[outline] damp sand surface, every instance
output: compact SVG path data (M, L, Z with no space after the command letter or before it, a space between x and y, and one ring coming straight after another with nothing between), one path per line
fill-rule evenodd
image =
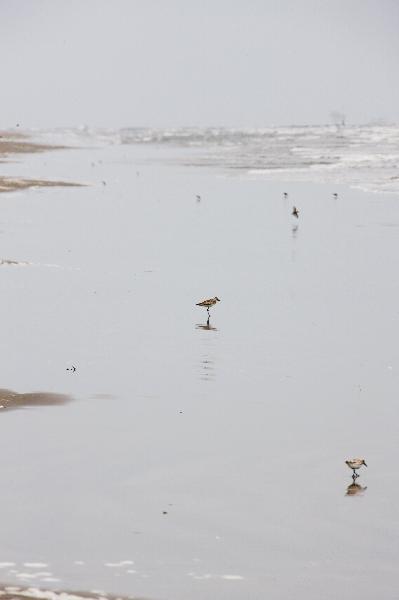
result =
M114 596L101 591L84 592L80 591L51 591L33 587L3 586L0 585L0 597L4 600L24 600L33 598L37 600L144 600L146 599L130 596Z
M70 400L68 396L60 394L43 392L20 393L10 390L4 389L0 389L0 408L4 411L26 407L41 406L55 406L63 404Z
M64 146L49 144L38 143L32 140L29 134L26 134L22 132L10 131L0 131L0 159L8 158L12 155L19 154L28 154L66 148Z
M76 187L81 185L81 184L63 181L56 181L41 179L18 179L6 177L0 177L0 192L8 192L13 191L22 190L33 187Z
M51 145L32 142L27 135L22 133L10 132L0 132L0 163L15 159L15 156L22 154L27 154L48 152L66 148L63 146ZM49 180L31 177L28 179L17 177L8 177L0 174L0 193L27 189L33 187L45 187L76 186L80 184L66 181Z
M112 145L100 149L48 152L26 155L22 164L0 165L10 176L68 178L89 183L89 187L22 190L1 196L0 242L3 258L30 263L23 270L11 265L0 269L2 334L0 341L1 387L25 395L41 390L74 398L74 402L0 413L2 493L0 497L2 532L0 547L0 579L10 585L65 590L102 590L115 594L172 600L239 600L243 598L315 600L397 598L398 514L399 477L393 466L397 450L399 295L399 198L392 195L362 193L340 186L268 182L214 169L174 166L177 150ZM368 466L354 483L344 461L353 456L365 457ZM215 294L221 299L207 324L205 311L194 304ZM290 215L293 203L300 209L298 221Z

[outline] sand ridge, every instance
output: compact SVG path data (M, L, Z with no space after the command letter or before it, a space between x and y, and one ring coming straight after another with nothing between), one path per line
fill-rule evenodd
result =
M33 406L40 406L61 405L71 401L70 397L66 395L57 393L42 392L24 393L19 393L6 389L0 389L0 409L6 410L9 409L15 409Z
M13 178L0 176L0 192L6 192L26 189L34 187L81 187L85 184L81 184L73 182L57 181L51 180L35 179Z
M26 140L29 139L26 134L13 132L8 132L0 131L0 162L7 162L6 160L10 155L22 153L36 153L61 149L66 149L66 146L60 146L34 143ZM34 187L74 187L82 185L77 183L61 181L55 181L39 179L29 179L0 176L0 192L6 192L26 189Z

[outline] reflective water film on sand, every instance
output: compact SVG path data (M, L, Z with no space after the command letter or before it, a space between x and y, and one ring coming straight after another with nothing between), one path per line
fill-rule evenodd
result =
M399 223L398 196L363 192L338 184L268 180L215 168L181 166L199 157L193 145L133 144L104 139L102 143L25 155L23 161L0 164L6 176L82 182L86 186L19 189L1 195L1 257L37 267L2 264L0 306L1 420L0 575L3 597L37 596L52 600L65 597L63 591L88 590L78 596L98 598L106 593L153 600L240 600L244 599L349 600L397 600L398 512L399 476L392 465L397 453L399 298L399 240L395 223ZM354 482L345 460L356 456L368 459ZM294 154L304 157L316 144L305 130L299 136L306 148ZM217 296L221 301L208 310L197 302ZM279 132L271 143L284 146ZM247 143L253 148L260 141L253 136ZM202 151L207 165L211 153Z

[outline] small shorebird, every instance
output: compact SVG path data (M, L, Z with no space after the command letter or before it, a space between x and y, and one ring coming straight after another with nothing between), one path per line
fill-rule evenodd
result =
M296 217L297 218L299 217L299 213L298 209L294 206L292 211L292 215Z
M366 464L364 459L358 458L353 458L351 459L345 461L345 462L349 468L353 470L353 476L352 474L353 479L355 479L360 476L355 472L363 465L367 467L367 464Z
M221 300L219 298L215 296L214 298L204 300L198 303L195 304L198 306L205 307L207 308L208 316L209 318L210 314L209 309L213 306L218 302Z
M334 200L335 199L339 198L338 197L338 193L333 193Z
M197 202L200 202L201 200L201 196L197 194L196 197Z
M284 199L287 199L288 197L288 193L286 192L285 191L283 195Z

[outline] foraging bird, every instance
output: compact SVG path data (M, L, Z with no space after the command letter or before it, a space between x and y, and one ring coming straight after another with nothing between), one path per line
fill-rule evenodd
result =
M288 198L288 193L286 192L285 191L283 195L285 200L286 199Z
M200 202L201 200L201 196L197 194L196 197L197 202Z
M334 199L337 199L338 198L338 194L336 193L333 194Z
M299 217L299 213L298 209L294 206L292 211L292 215L296 217L297 218Z
M207 308L208 316L210 316L209 308L213 306L218 302L221 300L219 298L215 296L214 298L204 300L198 303L195 304L198 306L205 307Z
M355 472L363 465L367 467L367 464L366 464L364 459L357 458L353 458L351 459L345 461L345 462L349 468L353 470L353 476L352 474L353 479L355 479L360 476Z

